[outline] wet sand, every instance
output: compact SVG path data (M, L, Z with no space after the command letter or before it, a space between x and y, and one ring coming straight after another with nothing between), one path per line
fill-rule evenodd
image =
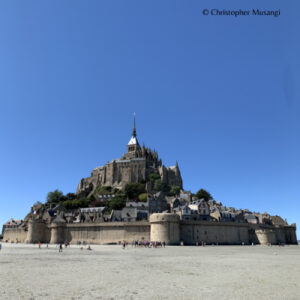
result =
M48 250L44 244L40 250L37 245L9 244L3 243L0 255L0 280L1 284L0 299L263 299L300 299L300 246L286 246L282 247L274 246L239 246L171 247L152 249L127 247L124 251L120 246L91 246L93 251L81 250L79 246L72 246L59 253L57 246L50 245Z

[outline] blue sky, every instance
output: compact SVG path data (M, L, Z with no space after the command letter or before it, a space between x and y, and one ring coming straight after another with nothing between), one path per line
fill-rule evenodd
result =
M122 155L130 138L133 112L137 113L137 132L139 140L157 150L165 165L173 165L177 159L181 170L185 188L194 191L204 187L219 201L226 205L279 215L299 224L300 130L299 80L300 60L299 15L300 4L297 0L286 3L279 1L244 1L242 5L237 1L200 1L71 1L2 1L0 8L0 225L11 217L23 218L35 201L44 201L48 192L57 188L65 192L74 192L81 178L89 176L92 169ZM203 16L203 8L236 9L281 9L280 17L263 17Z

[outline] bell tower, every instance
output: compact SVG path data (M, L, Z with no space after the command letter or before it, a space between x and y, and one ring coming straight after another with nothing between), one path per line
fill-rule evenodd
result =
M135 116L135 114L134 112L133 128L132 132L132 136L128 144L127 145L127 153L130 153L135 154L139 149L140 151L140 146L137 139L136 134Z

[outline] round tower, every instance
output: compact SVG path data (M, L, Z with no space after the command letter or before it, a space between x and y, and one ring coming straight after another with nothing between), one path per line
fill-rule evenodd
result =
M150 236L151 241L164 242L168 245L179 245L180 241L180 219L179 215L170 213L155 213L150 216L151 231Z
M274 229L264 228L260 228L255 230L255 233L257 237L259 244L264 245L273 244L277 244L276 234Z
M50 243L53 244L57 244L64 243L66 240L66 222L62 218L58 217L52 223L50 227L51 231L51 236Z
M28 229L27 236L25 242L28 243L33 243L44 242L46 238L45 235L45 228L46 226L43 220L36 220L32 219L28 221Z

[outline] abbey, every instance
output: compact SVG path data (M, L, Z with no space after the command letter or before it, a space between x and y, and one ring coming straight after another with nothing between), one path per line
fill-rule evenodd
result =
M297 244L296 224L289 224L279 216L272 216L267 213L261 213L227 207L220 202L202 193L203 197L184 190L180 171L177 163L172 167L165 167L159 158L157 152L140 145L137 138L135 122L134 118L132 136L127 145L127 151L121 158L112 160L103 166L95 168L92 172L90 177L83 178L78 185L76 195L71 193L57 197L46 203L35 204L23 220L11 220L4 224L2 232L3 240L8 242L45 243L58 244L68 242L75 244L87 243L94 244L106 244L119 243L123 241L148 241L165 242L169 245L197 245L205 243L210 244L238 245L261 244ZM142 190L136 195L126 193L126 189L142 185ZM129 183L141 183L127 185Z
M119 159L114 159L103 166L93 169L90 177L81 179L76 191L77 195L88 196L92 194L98 185L107 186L111 186L116 188L123 189L127 183L141 182L145 182L149 180L150 174L159 174L163 184L178 186L182 189L182 180L180 171L177 161L175 166L169 167L164 166L158 156L157 152L145 147L144 145L141 147L138 141L136 132L135 119L134 117L132 136L127 145L127 152Z

